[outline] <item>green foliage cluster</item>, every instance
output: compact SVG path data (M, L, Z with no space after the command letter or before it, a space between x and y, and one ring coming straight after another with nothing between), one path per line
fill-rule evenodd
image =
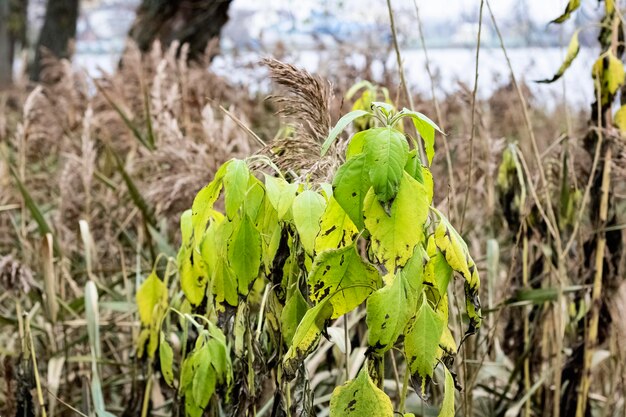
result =
M405 109L396 112L389 103L371 102L371 110L357 109L342 118L321 148L324 155L342 130L360 117L374 121L353 136L347 146L344 163L339 167L331 183L300 182L275 169L276 175L264 174L262 182L251 169L251 160L232 159L220 167L212 181L198 193L191 208L181 218L182 245L177 260L184 299L172 300L172 309L196 330L195 346L187 356L183 350L177 388L188 416L199 416L217 391L223 393L222 401L227 403L234 375L232 363L254 361L254 341L263 340L263 348L276 353L276 385L288 392L289 381L304 373L304 361L316 348L330 323L365 304L369 365L362 368L357 378L335 389L329 404L331 416L393 416L392 400L384 393L378 369L386 353L395 347L402 350L416 391L425 396L435 368L441 364L445 375L445 393L441 415L454 416L454 380L450 368L458 345L448 327L448 286L454 271L464 279L469 335L480 327L479 276L464 240L442 214L432 207L433 179L428 167L434 155L434 137L439 128L424 115ZM153 359L158 345L160 368L167 383L174 386L172 349L160 329L166 317L168 303L166 285L153 273L140 288L137 298L144 330L139 349ZM421 137L424 145L398 130L404 118L410 118ZM254 395L256 373L250 365L246 382L249 395ZM255 329L249 324L252 310L260 315Z

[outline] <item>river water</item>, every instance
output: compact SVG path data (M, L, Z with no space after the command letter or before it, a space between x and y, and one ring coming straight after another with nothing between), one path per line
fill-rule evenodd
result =
M591 66L597 57L597 51L590 48L582 49L562 79L552 84L538 84L533 81L551 77L561 64L565 51L560 48L512 48L507 51L517 80L527 82L538 104L550 108L566 99L572 107L586 107L592 100ZM449 48L428 50L431 67L436 77L436 94L441 97L458 89L458 81L472 88L475 74L475 49ZM252 93L269 91L270 86L266 71L255 64L268 54L249 52L233 54L226 51L213 62L212 69L232 82L240 84ZM509 81L509 69L501 48L484 48L480 50L479 65L479 79L478 96L487 98L496 89ZM289 54L284 60L331 78L333 65L328 64L338 59L349 60L357 66L364 66L364 57L356 53L347 56L331 50L305 50ZM412 91L429 94L430 82L425 67L425 59L422 49L412 49L401 52L408 83ZM85 69L90 75L97 76L100 68L111 72L118 58L110 55L98 55L80 54L75 57L75 65ZM383 66L381 62L374 62L371 69L375 79L381 75ZM387 68L395 68L396 62L395 53L387 56Z

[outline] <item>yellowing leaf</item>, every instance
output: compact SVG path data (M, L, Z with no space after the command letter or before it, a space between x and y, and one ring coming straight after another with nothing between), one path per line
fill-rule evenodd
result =
M409 367L415 383L417 392L419 386L422 395L425 395L425 387L428 380L432 378L434 368L437 363L437 351L442 332L445 324L443 317L435 312L426 299L427 298L423 296L421 305L417 312L415 319L409 324L409 328L405 335L405 351Z
M448 356L452 357L456 355L457 351L456 342L450 330L446 325L444 328L439 342L439 346L442 350L442 354Z
M441 220L436 229L434 235L434 241L437 247L441 252L450 267L461 274L466 280L470 280L471 275L469 268L470 259L469 253L465 243L458 233L447 221Z
M624 66L620 59L616 58L610 50L595 62L592 69L592 77L600 87L602 104L606 104L609 100L609 97L615 94L620 86L623 85L625 77Z
M552 21L550 22L553 23L562 23L569 19L572 12L573 13L576 9L580 8L581 0L569 0L569 1L563 14L558 17Z
M364 199L368 191L371 187L368 167L366 163L366 158L363 153L348 160L338 169L333 182L333 195L334 197L359 230L364 229L363 214L363 209Z
M287 352L283 358L283 369L288 380L293 378L298 368L304 360L316 347L322 332L331 316L333 312L333 309L329 302L329 299L324 299L318 304L306 312L299 324L292 339L291 344Z
M444 396L441 408L438 417L455 417L455 407L454 403L455 395L455 386L453 377L448 368L444 366L445 379L444 388Z
M470 321L469 328L465 335L472 334L480 327L481 317L481 309L478 291L480 286L480 281L477 268L468 251L467 246L458 233L439 212L440 222L435 231L435 244L442 253L450 267L464 277L465 283L466 311Z
M200 190L194 199L192 206L192 222L194 237L196 244L200 242L208 223L214 212L213 206L218 197L223 185L223 179L226 172L232 161L232 159L222 165L217 171L213 180L206 186Z
M424 269L424 282L429 284L435 286L440 294L446 294L448 284L452 276L452 269L446 260L442 252L436 247L434 235L430 235L428 240L427 247L427 252L429 259Z
M261 260L261 236L252 223L246 214L239 221L227 249L229 264L233 271L238 281L238 290L240 294L247 295L251 284L258 276Z
M430 170L426 167L422 166L422 170L423 182L428 198L429 205L432 204L434 193L434 183L432 174Z
M613 119L614 123L618 128L621 132L622 134L626 134L626 105L622 105L616 112Z
M320 230L319 222L326 205L326 200L319 194L311 190L306 190L294 198L292 209L294 221L297 230L303 247L309 254L313 254L315 245L315 240Z
M569 67L578 54L580 49L579 40L579 31L581 30L576 30L572 36L566 54L564 61L559 68L555 74L551 79L547 79L536 81L542 83L551 83L561 78L562 76Z
M612 14L615 8L615 0L605 0L605 10L607 15Z
M136 295L136 301L140 318L143 325L148 326L150 325L153 319L153 313L156 306L160 304L167 304L167 289L162 281L161 281L154 270L152 272L139 288Z
M174 376L172 367L173 357L173 352L162 331L160 334L159 353L159 359L161 372L166 383L171 387L173 387Z
M179 266L181 287L186 297L193 306L198 306L204 298L208 281L208 275L205 263L198 251L193 248L188 248L182 247L179 253L177 260Z
M184 211L181 215L180 223L181 231L181 240L184 244L190 242L193 235L192 213L191 209Z
M369 129L365 133L363 148L366 159L365 161L369 172L370 181L378 200L383 204L389 202L396 196L400 182L402 178L409 151L407 141L401 133L390 127Z
M366 196L364 203L364 212L365 224L371 235L372 249L380 263L384 264L388 271L393 272L396 268L404 265L412 255L416 244L424 239L423 228L427 218L429 206L427 193L423 185L418 182L405 172L401 181L398 193L391 206L390 214L388 214L376 198L371 189Z
M313 266L308 278L308 283L310 287L310 298L318 303L327 298L334 309L331 318L336 318L352 310L362 303L370 294L380 286L380 276L375 267L365 262L357 252L354 246L322 252L315 258Z
M335 388L332 394L330 402L330 417L393 417L394 413L392 404L390 398L372 382L365 365L359 373L356 379L347 382L341 386Z
M147 328L143 328L140 332L138 336L136 344L137 346L137 356L142 359L146 350L146 345L147 345L150 338L150 330Z
M347 214L333 196L329 202L325 209L320 221L320 231L315 241L315 251L318 253L328 249L336 249L340 247L348 246L354 239L358 233L358 230Z

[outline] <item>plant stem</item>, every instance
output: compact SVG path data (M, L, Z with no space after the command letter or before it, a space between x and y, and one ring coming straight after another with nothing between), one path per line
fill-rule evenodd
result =
M576 417L584 417L586 411L591 379L591 364L597 341L600 310L601 304L603 268L606 243L606 235L601 233L597 241L595 257L595 271L591 301L591 314L587 333L585 338L583 366L576 412ZM606 223L608 215L608 205L610 185L610 172L612 160L612 150L608 145L604 155L603 176L602 174L600 209L599 214L599 227L604 227Z
M406 371L405 369L403 384L399 407L400 413L404 414L405 412L405 402L408 390L410 371L410 370L407 365Z
M411 109L414 110L414 103L406 82L404 70L399 45L397 39L397 34L391 2L391 0L387 0L387 6L389 14L392 36L400 78L402 87ZM423 147L422 141L418 140L418 150L422 164L422 165L427 166L425 155Z
M475 61L475 71L474 84L472 93L471 112L471 127L469 143L469 163L467 169L467 181L462 211L461 213L460 226L459 232L462 233L463 229L466 211L471 187L474 159L474 140L476 128L475 123L475 119L476 113L475 109L478 84L478 78L479 74L478 70L479 62L479 57L481 41L482 23L484 0L481 0L479 12L479 19L477 37Z

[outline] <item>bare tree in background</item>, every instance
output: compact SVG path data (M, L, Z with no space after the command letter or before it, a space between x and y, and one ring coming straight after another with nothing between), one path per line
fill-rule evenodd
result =
M55 56L61 58L69 58L71 54L70 47L70 40L74 39L76 35L76 29L79 10L79 0L48 0L44 22L36 47L35 58L30 71L31 80L38 81L42 65L42 49L44 48L49 51Z
M26 38L26 15L28 0L0 0L0 87L6 87L12 83L12 71L15 53L18 45L24 46Z
M143 0L137 11L137 17L130 31L129 35L137 44L140 49L145 52L149 50L155 40L159 40L163 46L167 46L173 41L178 40L181 44L188 43L190 48L189 55L190 60L202 55L209 40L219 35L222 28L228 20L228 9L232 0Z

